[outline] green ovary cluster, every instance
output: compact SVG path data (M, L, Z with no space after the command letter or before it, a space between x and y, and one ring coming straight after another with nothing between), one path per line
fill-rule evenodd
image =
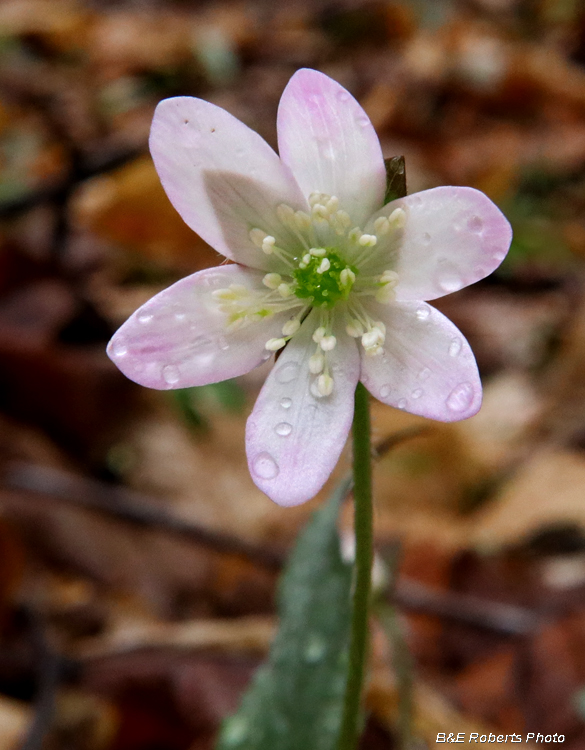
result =
M313 256L306 262L302 262L299 267L292 273L296 283L294 293L299 299L312 299L314 306L332 308L338 301L347 299L357 272L356 267L348 265L335 251L327 249L325 256ZM321 270L324 258L329 261L329 267L325 270ZM346 269L351 272L342 274Z

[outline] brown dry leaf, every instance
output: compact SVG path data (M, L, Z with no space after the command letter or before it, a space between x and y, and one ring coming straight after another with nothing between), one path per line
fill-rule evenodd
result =
M92 13L77 0L4 0L0 6L0 33L10 35L38 35L56 50L61 52L82 46Z
M412 729L414 737L420 737L431 747L444 747L444 744L437 743L437 734L443 732L447 734L461 732L465 733L466 740L463 744L463 748L477 748L476 744L467 741L470 733L477 732L480 736L495 730L471 719L451 706L448 701L430 686L417 681L414 688L413 713L413 725ZM398 691L395 682L388 669L378 667L372 673L366 699L367 705L379 722L395 735L398 722Z
M502 490L498 498L482 511L476 514L474 526L471 531L473 542L481 547L488 548L521 542L529 535L547 526L562 523L573 523L585 529L585 458L582 454L551 448L542 448L535 451Z
M100 237L164 265L194 271L218 263L219 256L184 223L167 198L150 158L144 157L105 176L96 177L84 183L73 198L72 209L75 222L83 229L92 231Z
M104 636L82 640L75 646L75 655L84 660L92 660L108 658L116 655L148 649L170 649L188 651L218 650L235 652L240 651L264 654L268 650L275 631L274 617L250 616L226 620L222 619L200 620L177 623L168 623L153 621L124 619L112 624Z

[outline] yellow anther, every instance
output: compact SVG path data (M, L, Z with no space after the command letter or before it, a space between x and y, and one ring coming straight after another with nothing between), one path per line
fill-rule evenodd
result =
M374 235L362 234L358 241L359 245L363 247L374 247L377 243L377 237Z
M405 226L406 220L406 215L404 209L400 208L396 208L390 215L388 218L389 222L397 228L401 228Z
M378 236L382 236L388 234L390 231L390 224L387 218L382 215L375 220L374 225L374 230Z
M315 343L320 343L320 342L326 334L326 329L322 326L321 326L317 328L313 334L312 338Z
M328 396L333 392L334 383L333 379L329 374L323 373L318 377L317 382L317 388L320 395L324 397Z
M249 236L252 241L258 248L262 249L262 245L267 235L265 232L258 228L254 228L249 232Z
M293 293L291 286L285 283L281 283L278 287L278 291L281 296L281 297L285 298L290 297Z

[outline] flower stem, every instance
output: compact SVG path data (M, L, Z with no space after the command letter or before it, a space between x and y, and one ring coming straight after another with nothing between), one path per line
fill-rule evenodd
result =
M353 461L355 516L354 522L356 543L355 560L355 589L354 589L348 676L338 750L354 750L358 739L361 720L361 702L368 646L368 624L371 593L371 574L373 554L373 519L372 496L371 445L368 393L362 383L358 383L355 395L355 407L353 425Z

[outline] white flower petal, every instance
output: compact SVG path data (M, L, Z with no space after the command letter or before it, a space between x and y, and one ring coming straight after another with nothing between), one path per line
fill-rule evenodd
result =
M212 297L212 291L236 284L268 293L262 282L262 274L233 265L203 270L185 278L155 296L141 307L123 324L110 341L107 351L111 359L128 378L144 386L157 389L183 388L217 382L246 373L268 358L269 352L265 350L265 343L271 338L279 335L283 324L290 316L290 312L279 313L229 332L226 327L226 315L219 310L218 301Z
M385 170L382 152L376 133L367 115L354 98L334 80L315 70L303 69L295 73L284 90L280 103L277 120L279 152L284 163L290 167L305 195L319 191L338 198L340 208L348 212L355 224L361 225L382 205L385 189Z
M407 196L389 204L371 217L365 231L372 231L377 217L390 215L397 208L404 208L406 219L399 248L391 235L380 238L378 245L371 253L371 260L362 267L370 272L381 271L391 267L399 276L396 292L397 300L432 300L453 292L478 281L491 273L501 264L509 249L512 233L509 223L502 213L489 198L479 191L469 187L438 187Z
M214 248L226 256L250 267L271 271L282 269L282 264L275 255L266 255L250 240L249 231L258 228L289 246L293 238L276 218L276 209L282 202L296 209L306 209L307 203L289 170L265 141L256 133L224 110L206 101L189 97L176 97L161 101L156 109L150 135L150 148L158 174L169 198L186 223Z
M457 421L472 416L480 409L482 397L482 387L474 356L468 343L454 324L437 310L423 302L401 302L387 306L368 304L369 313L386 324L387 330L383 356L377 357L362 356L362 382L375 397L384 403L436 420L446 422Z
M320 490L336 464L351 426L354 404L354 393L359 375L359 357L355 341L343 333L340 324L335 329L339 345L326 355L334 382L332 395L320 398L311 394L311 385L317 377L310 372L309 361L315 350L312 334L318 325L318 311L313 311L283 352L263 387L247 424L246 443L250 472L257 486L277 503L283 506L293 506L309 500Z

